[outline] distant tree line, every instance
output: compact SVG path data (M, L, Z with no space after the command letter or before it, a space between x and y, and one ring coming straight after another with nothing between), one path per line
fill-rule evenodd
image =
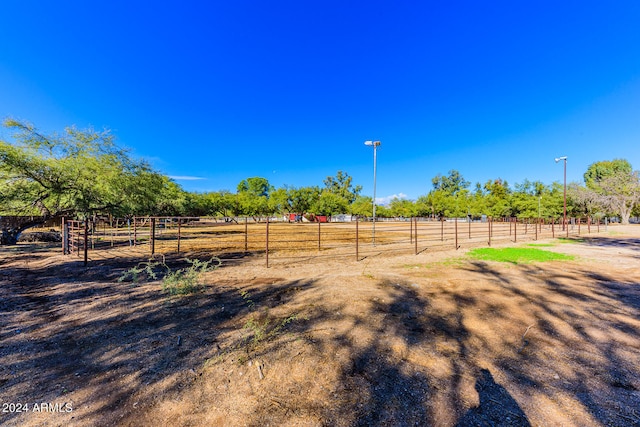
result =
M139 215L186 216L247 216L260 217L292 213L306 215L325 215L348 214L372 217L372 198L361 194L362 186L354 184L348 173L340 171L324 180L322 185L301 187L289 186L275 188L264 177L249 177L240 182L234 192L227 190L201 193L185 191L170 178L152 169L146 162L132 158L127 150L117 147L109 131L81 130L71 127L60 134L46 135L27 123L7 118L2 124L14 134L10 141L0 140L0 215L37 215L46 218L67 217L88 217L98 214L107 214L119 217ZM430 191L414 200L394 199L387 205L377 205L376 212L378 217L405 217L422 216L445 217L495 217L560 218L563 212L563 185L557 182L547 185L539 181L525 181L511 186L499 177L473 186L455 169L444 175L439 174L431 179ZM568 216L616 216L627 224L631 215L639 216L640 184L638 173L626 159L594 162L584 174L584 183L569 183L568 188Z

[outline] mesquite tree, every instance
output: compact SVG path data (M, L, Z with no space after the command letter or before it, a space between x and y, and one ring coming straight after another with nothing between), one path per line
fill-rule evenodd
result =
M167 178L153 171L145 162L132 159L127 151L116 146L112 136L108 131L80 130L70 126L61 134L46 135L27 123L7 118L2 124L15 133L10 141L0 140L0 215L39 215L43 220L64 216L86 216L96 213L108 213L119 216L152 211L168 182ZM5 243L13 243L24 229L4 230Z

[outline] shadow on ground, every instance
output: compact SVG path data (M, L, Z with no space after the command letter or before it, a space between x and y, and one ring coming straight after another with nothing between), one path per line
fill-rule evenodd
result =
M523 426L554 423L546 413L559 413L562 421L585 425L640 426L635 408L640 407L640 284L611 274L595 273L582 264L504 266L494 263L472 261L462 263L455 279L417 283L409 279L362 280L371 293L345 292L337 296L324 294L316 279L292 280L281 277L250 279L245 283L213 279L206 293L170 300L155 288L116 282L121 273L140 259L120 260L116 269L106 260L85 271L79 262L67 265L3 267L0 280L2 286L0 348L0 396L4 401L27 395L39 401L58 401L74 395L75 421L81 424L131 424L137 407L155 408L148 399L169 400L189 389L203 372L203 363L221 355L233 355L235 365L276 355L295 343L311 348L307 369L312 377L335 367L335 379L323 392L326 400L320 401L306 390L272 399L242 421L248 425L279 424L307 416L319 425L353 426L478 425ZM248 336L246 324L265 308L299 307L304 299L305 319L287 324L281 319L261 332L265 338L257 345L258 328ZM259 402L268 401L278 384L268 385L249 384ZM3 418L3 423L18 425L22 419L11 413ZM292 356L272 364L291 365ZM210 400L230 398L226 395L210 395ZM346 325L341 329L330 329L333 324ZM273 334L279 326L285 333Z

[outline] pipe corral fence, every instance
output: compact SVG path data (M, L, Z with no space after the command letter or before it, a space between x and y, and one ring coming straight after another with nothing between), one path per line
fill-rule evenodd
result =
M600 232L603 224L598 218L568 218L566 224L561 220L537 218L532 219L510 218L472 220L468 218L401 218L393 220L376 221L374 241L373 230L374 223L369 219L354 218L347 222L289 222L281 217L260 218L148 217L135 217L128 219L102 218L78 221L62 219L62 253L83 258L85 265L94 260L123 257L147 259L157 254L170 255L206 254L219 257L224 262L231 262L251 255L264 257L267 268L272 263L287 263L318 258L350 258L359 261L369 257L384 254L418 254L430 249L437 250L487 246L497 243L531 241L544 238L571 237Z

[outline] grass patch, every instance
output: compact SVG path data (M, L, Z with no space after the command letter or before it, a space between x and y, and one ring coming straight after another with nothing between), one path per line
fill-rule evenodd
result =
M161 279L163 291L172 296L187 295L196 293L204 289L205 285L202 279L205 273L215 270L221 265L221 261L217 258L213 257L208 261L194 260L186 258L184 259L189 265L189 267L173 270L167 265L163 255L160 261L152 258L145 262L141 262L136 266L124 272L118 280L118 282L129 281L136 283L153 280Z
M493 261L506 262L516 264L520 264L536 262L542 262L556 260L574 260L573 256L543 250L534 248L479 248L470 251L466 254L471 258L488 261Z
M530 243L532 244L528 244L525 246L532 247L551 247L555 246L554 244L550 243Z

